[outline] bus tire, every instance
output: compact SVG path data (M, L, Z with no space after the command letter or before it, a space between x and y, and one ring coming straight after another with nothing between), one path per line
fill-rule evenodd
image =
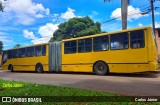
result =
M8 71L9 69L12 73L14 70L13 69L13 65L10 64L8 67Z
M42 64L37 64L35 68L37 73L43 73L43 68Z
M99 61L95 63L93 67L94 67L94 70L97 75L104 75L108 73L109 73L108 65L104 62L103 61Z

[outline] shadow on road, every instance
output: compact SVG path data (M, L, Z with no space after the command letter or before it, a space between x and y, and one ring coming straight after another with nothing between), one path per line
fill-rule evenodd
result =
M158 74L152 73L124 73L126 74L122 73L116 74L117 73L113 73L108 76L114 76L127 77L131 77L144 78L158 78L160 74L159 72Z
M129 77L144 78L158 78L160 75L160 73L155 73L157 74L153 73L111 73L103 76L110 77L108 76L122 77ZM73 75L88 75L99 76L94 73L79 72L53 72L49 73L51 72L38 73L34 72L28 72L30 71L26 72L22 71L24 72L21 71L15 72L6 71L12 73L29 73L40 74L44 75L43 74L51 75L56 74L64 74L68 75L66 74Z

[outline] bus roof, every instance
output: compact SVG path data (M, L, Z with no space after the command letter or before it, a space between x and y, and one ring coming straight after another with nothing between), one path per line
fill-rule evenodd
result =
M92 35L80 37L67 39L62 40L62 42L67 41L75 40L79 39L90 38L103 35L115 34L118 33L132 31L137 30L141 30L149 28L152 28L149 26L144 26L146 27L134 28L123 30L122 30L111 32L104 33Z
M90 38L103 35L115 34L118 33L131 31L136 30L140 30L144 29L151 28L150 26L144 26L146 27L134 28L123 30L122 30L111 32L104 33L92 35L80 37L67 39L62 40L62 42L66 41L77 40L79 39ZM21 47L8 49L4 50L4 51L16 49L25 48L34 46L43 45L47 45L50 43L46 42L48 43L34 44L29 46L25 46Z
M3 50L4 51L17 49L30 47L34 46L43 45L47 45L49 43L43 43L39 44L34 44L29 46L25 46L16 48L14 48Z

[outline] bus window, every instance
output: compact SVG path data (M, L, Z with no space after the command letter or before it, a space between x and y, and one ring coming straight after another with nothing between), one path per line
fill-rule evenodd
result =
M34 55L34 47L28 47L27 50L27 57L33 57Z
M93 51L101 51L108 50L108 36L98 36L100 37L95 37L93 40Z
M6 63L8 58L8 52L6 51L4 51L2 55L2 64Z
M11 59L12 57L12 50L9 50L8 53L8 59Z
M91 52L92 50L92 39L91 38L87 38L87 39L78 40L78 51L79 53L86 52Z
M64 52L65 54L76 53L77 44L76 41L66 41L68 42L64 42Z
M42 52L41 53L42 49L41 51L41 46L35 46L35 56L41 56Z
M19 57L22 58L26 56L26 48L23 48L19 49Z
M158 29L158 36L160 39L160 29Z
M43 45L42 48L42 56L45 56L46 54L46 45Z
M18 58L19 56L18 52L20 51L18 49L14 49L16 50L13 50L13 58Z
M133 48L144 48L145 43L144 40L144 31L142 30L137 30L139 31L134 31L130 32L130 47Z
M128 47L128 34L126 31L125 33L121 33L110 35L110 49L113 50L118 50L121 49L119 50L123 49L127 49Z

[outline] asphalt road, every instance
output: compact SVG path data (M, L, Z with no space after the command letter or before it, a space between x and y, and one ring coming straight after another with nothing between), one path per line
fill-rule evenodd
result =
M10 80L14 80L31 82L41 84L48 84L60 86L74 87L79 88L95 90L110 92L115 93L119 93L123 95L136 96L160 96L160 73L156 74L152 74L148 73L144 74L112 74L105 76L98 76L94 74L88 73L89 74L83 73L45 73L39 74L35 73L17 72L4 71L0 70L0 77L1 79Z

